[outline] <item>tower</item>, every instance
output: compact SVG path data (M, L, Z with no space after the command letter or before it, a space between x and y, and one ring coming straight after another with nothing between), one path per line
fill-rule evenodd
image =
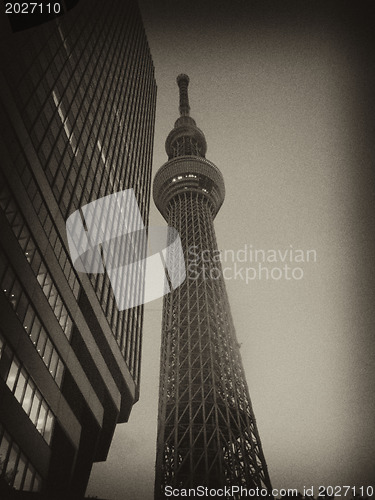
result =
M154 69L139 9L135 0L82 0L67 2L73 8L58 18L12 34L5 12L0 13L0 150L1 154L0 185L0 498L6 498L1 488L43 492L52 500L55 492L70 498L84 494L93 462L106 460L116 424L126 422L139 393L140 360L143 306L119 311L107 273L87 274L75 270L69 253L66 225L68 217L89 203L123 190L133 189L144 224L148 222L156 93ZM138 282L136 271L123 286L130 287L130 281Z
M155 493L155 498L164 498L164 488L168 486L183 488L202 486L217 488L234 486L271 489L270 482L245 378L220 264L214 256L218 253L213 221L224 200L225 191L223 178L217 167L205 158L207 147L205 137L189 113L188 87L189 79L187 75L179 75L177 79L180 95L180 115L166 141L168 160L159 170L154 179L153 194L156 205L168 223L179 232L184 252L187 274L185 282L164 298L163 313ZM169 255L169 266L177 266L174 255Z

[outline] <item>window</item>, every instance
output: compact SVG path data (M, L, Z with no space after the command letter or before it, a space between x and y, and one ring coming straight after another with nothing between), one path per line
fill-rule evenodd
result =
M15 397L36 428L44 438L48 444L50 443L54 421L54 416L45 400L28 373L20 364L17 358L13 354L13 360L6 380L6 384L13 393Z
M22 452L17 444L12 439L10 435L0 426L0 477L10 486L18 490L36 492L40 491L41 485L41 478L27 458Z

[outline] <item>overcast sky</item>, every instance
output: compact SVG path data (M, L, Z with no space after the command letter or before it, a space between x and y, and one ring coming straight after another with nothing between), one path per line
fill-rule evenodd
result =
M226 283L253 406L272 483L275 488L299 488L323 485L367 486L375 483L375 414L374 391L375 369L374 322L374 110L375 67L373 55L374 17L366 2L355 2L356 9L349 9L346 2L240 0L224 1L141 0L142 14L154 62L158 92L154 158L154 172L167 160L163 144L178 115L178 90L175 76L183 72L190 76L189 91L191 114L206 136L208 147L207 158L219 166L226 183L226 199L215 221L219 249L236 251L246 248L281 251L289 250L316 251L316 262L291 262L288 254L288 266L302 268L302 279L265 279L265 274L247 282L239 276ZM161 314L161 299L146 306L143 348L141 398L132 411L129 423L118 426L107 463L95 465L88 492L110 500L144 500L153 499ZM152 203L150 224L157 225L163 221ZM234 278L234 262L226 261L227 276ZM258 268L258 264L248 261L237 266ZM269 272L281 262L265 264Z

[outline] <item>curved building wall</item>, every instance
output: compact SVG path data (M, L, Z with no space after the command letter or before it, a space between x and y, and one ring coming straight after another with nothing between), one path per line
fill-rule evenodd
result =
M0 484L22 490L60 491L81 494L85 491L92 463L106 458L116 423L126 421L139 392L141 338L143 315L142 306L119 312L107 274L79 274L72 265L68 250L65 222L71 213L91 201L124 189L133 188L145 226L148 222L156 93L153 65L137 4L132 0L80 0L68 13L31 29L11 33L9 20L1 13L0 134L0 235L1 328L0 377Z

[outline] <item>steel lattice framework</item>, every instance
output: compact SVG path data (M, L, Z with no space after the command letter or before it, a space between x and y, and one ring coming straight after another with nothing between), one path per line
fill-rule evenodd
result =
M187 275L183 284L164 298L162 335L155 498L164 498L164 488L168 485L179 488L191 488L201 485L211 487L237 486L271 489L270 482L245 378L220 263L217 258L217 246L213 220L224 199L224 182L221 174L215 165L205 159L206 145L204 136L190 116L187 90L189 79L185 74L176 78L180 89L180 117L165 142L169 160L157 173L154 183L154 200L169 225L175 227L180 235L184 251ZM168 269L180 269L177 253L168 255Z

